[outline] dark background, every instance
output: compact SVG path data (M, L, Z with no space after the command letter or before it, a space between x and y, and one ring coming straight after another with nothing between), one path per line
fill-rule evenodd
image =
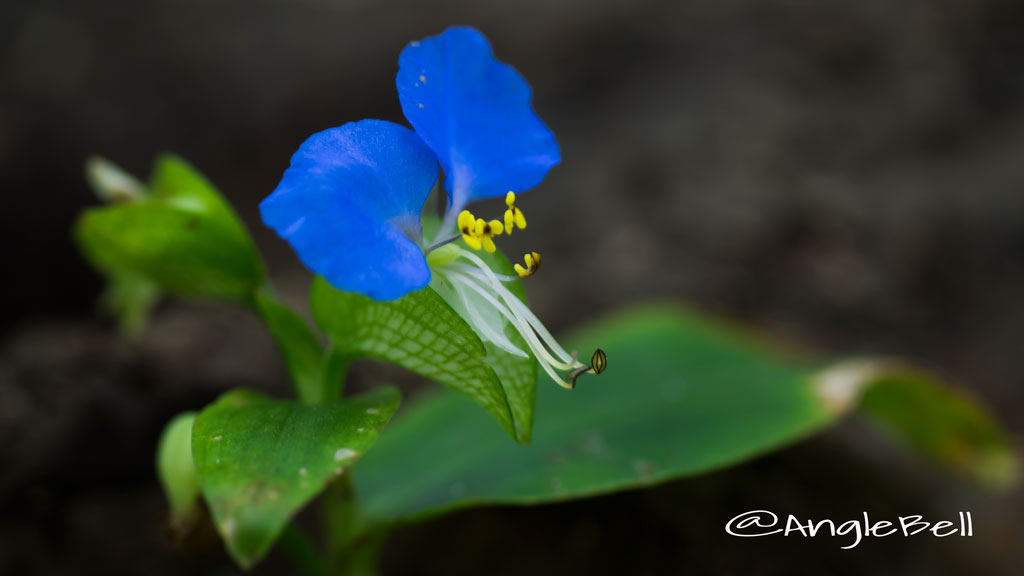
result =
M0 240L4 249L0 327L0 574L229 574L237 572L217 547L183 555L170 548L161 525L164 504L152 471L152 452L162 424L178 411L199 408L227 388L242 385L285 394L285 376L259 323L240 310L197 303L164 303L141 342L127 343L94 310L101 282L76 254L68 232L79 209L96 202L81 178L84 157L100 153L142 177L158 151L179 152L218 185L247 220L286 295L301 303L308 278L287 247L257 221L257 204L276 184L297 144L315 131L366 117L402 120L393 81L403 45L458 23L477 25L534 86L536 109L558 136L565 158L538 190L521 198L531 228L505 244L512 253L535 248L545 256L545 269L528 287L536 311L557 333L611 309L650 299L683 300L827 354L880 353L906 356L976 394L1017 434L1022 430L1024 287L1024 3L1005 0L863 1L734 1L540 0L512 3L359 0L159 1L6 0L0 8ZM650 490L543 508L475 510L400 531L385 549L384 573L613 574L1018 574L1024 564L1021 493L993 496L946 478L853 420L809 442L731 470ZM736 513L760 507L836 520L871 515L974 513L974 539L886 539L844 552L831 540L730 540L721 527ZM365 386L382 377L413 380L376 366L361 366L354 378ZM287 564L275 555L257 573L288 573Z

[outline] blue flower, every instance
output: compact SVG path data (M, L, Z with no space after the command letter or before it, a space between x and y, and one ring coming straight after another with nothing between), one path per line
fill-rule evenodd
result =
M305 265L341 290L361 293L378 300L391 300L427 286L431 277L421 245L422 237L420 219L424 204L437 178L437 162L433 153L411 130L393 123L376 120L361 120L314 134L301 145L279 185L259 206L264 222L290 243Z
M452 212L457 213L469 202L478 199L504 196L508 190L519 191L529 190L541 182L551 167L560 162L560 151L554 136L531 108L531 87L514 68L495 59L487 39L473 28L451 28L441 35L408 45L401 54L396 82L403 112L418 134L436 154L446 175L445 186Z
M392 300L433 284L484 338L513 354L528 356L504 335L504 325L512 324L550 375L563 386L572 386L556 372L567 371L572 382L583 371L600 369L584 365L563 350L529 310L502 283L517 279L495 274L477 255L453 244L461 238L471 250L495 251L494 237L527 225L515 202L516 193L534 188L561 159L556 138L532 110L530 86L514 68L495 59L487 39L473 28L450 28L440 35L409 44L401 53L396 83L403 112L416 132L386 121L362 120L314 134L300 146L278 186L259 206L264 222L290 243L306 266L341 290L361 293L377 300ZM425 245L420 220L426 198L438 180L438 163L442 169L449 204L437 239ZM503 221L478 219L464 207L473 200L504 196L508 207ZM532 252L515 270L525 278L540 267L540 255Z

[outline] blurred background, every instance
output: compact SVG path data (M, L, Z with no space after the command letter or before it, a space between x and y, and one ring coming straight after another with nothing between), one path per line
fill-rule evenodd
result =
M183 554L171 547L163 527L164 503L153 472L153 450L162 425L178 411L200 408L229 387L246 386L287 395L287 377L257 319L230 307L174 301L162 304L140 342L125 342L95 308L101 282L76 253L68 232L79 210L96 202L83 180L82 162L99 153L144 178L161 150L180 153L213 181L245 217L288 299L302 303L309 278L286 245L260 224L256 205L273 189L297 146L312 132L366 117L403 121L393 80L404 44L460 23L477 26L491 39L499 58L516 66L534 86L536 110L560 139L564 159L539 188L521 199L531 228L502 244L510 253L543 252L546 268L528 286L536 313L559 333L604 312L651 299L682 300L822 354L877 353L907 357L976 394L1018 435L1024 428L1024 346L1024 3L1009 0L803 1L534 0L514 3L361 0L133 1L5 0L0 10L0 237L6 249L0 312L0 574L230 574L238 572L218 546ZM808 442L733 469L651 490L535 509L498 508L466 512L399 531L385 549L383 573L516 574L1017 574L1024 561L1024 502L1020 494L989 495L937 473L853 421ZM845 552L832 540L732 539L722 527L738 513L761 507L821 518L974 512L974 539L885 539ZM354 378L361 387L389 378L415 389L415 378L377 366L361 365ZM289 573L288 563L274 555L256 574Z

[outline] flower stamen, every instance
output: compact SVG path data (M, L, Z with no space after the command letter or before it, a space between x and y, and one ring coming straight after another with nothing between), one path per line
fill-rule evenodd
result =
M592 354L591 365L578 368L572 371L569 375L571 386L575 389L577 378L581 375L587 372L593 372L596 376L603 372L607 366L607 359L606 355L602 349L599 348Z
M469 321L483 338L511 354L525 357L529 355L505 335L505 326L510 326L519 334L534 358L551 379L564 388L573 389L579 376L588 372L599 374L604 370L607 362L604 352L599 349L592 356L590 366L580 362L575 351L570 354L562 348L547 329L525 304L503 284L535 274L541 266L541 255L535 251L524 255L524 263L512 266L519 277L495 273L474 251L484 250L490 253L496 252L494 237L527 227L525 217L515 206L515 193L510 191L506 197L505 221L480 219L467 210L460 210L457 219L458 234L436 242L425 251L428 255L428 263L450 287ZM461 237L472 252L449 244ZM497 318L488 315L487 307L493 309L506 322L494 324ZM461 259L467 262L455 262Z
M535 252L530 252L532 253L524 255L524 260L526 264L526 268L517 263L513 266L519 277L524 278L530 276L539 270L541 263L541 257L539 253Z
M493 253L497 250L493 240L493 236L501 235L503 231L503 224L497 220L492 220L488 223L482 219L476 219L474 232L476 237L482 244L484 249L489 253Z
M509 191L506 196L506 202L507 208L504 217L506 233L511 235L513 228L526 229L526 220L521 210L515 207L515 192Z
M595 352L590 365L584 365L578 360L576 352L568 354L523 302L502 283L513 279L493 272L480 257L469 251L453 246L445 249L452 259L465 259L468 263L451 263L438 269L439 274L446 279L458 295L474 323L481 325L484 321L468 297L469 292L474 293L501 315L518 333L544 371L558 384L567 389L574 389L576 380L582 373L591 372L597 374L604 370L607 361L602 351ZM504 336L500 328L477 326L486 338L510 353L518 355L525 354Z
M457 225L462 238L468 246L475 250L480 250L482 246L482 241L476 234L476 219L469 210L464 210L459 213Z

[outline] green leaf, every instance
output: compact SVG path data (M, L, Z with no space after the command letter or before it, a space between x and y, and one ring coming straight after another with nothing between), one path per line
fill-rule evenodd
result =
M435 291L429 287L409 294L395 301L379 302L359 294L338 291L320 276L314 280L311 296L311 306L314 318L322 331L330 336L335 347L345 354L368 357L393 363L425 376L473 398L501 423L508 434L516 438L516 427L505 391L493 368L486 363L486 347L472 330Z
M168 501L172 526L184 525L194 513L199 496L199 487L193 462L191 441L193 424L197 416L196 412L187 412L178 415L167 424L160 437L156 457L157 475Z
M325 364L325 348L303 319L290 308L279 302L268 293L266 289L261 289L257 294L256 305L279 349L298 392L299 399L308 403L322 402L325 398L324 368Z
M80 217L75 228L76 241L83 253L97 269L112 277L133 276L144 278L162 289L173 293L251 303L264 275L262 260L251 239L235 213L208 182L181 160L171 156L164 156L158 160L148 194L135 195L132 202L88 209Z
M250 302L263 277L262 263L258 255L232 232L214 220L156 203L134 203L87 210L81 217L76 228L76 237L80 248L94 266L109 274L132 273L145 277L167 291L179 294Z
M818 376L819 390L824 391L833 409L844 410L843 400L854 406L859 398L861 411L892 435L941 466L995 488L1006 488L1018 480L1019 463L1004 432L993 418L974 400L962 392L937 386L935 377L903 364L883 360L859 359L841 363Z
M474 407L455 394L433 394L412 405L386 432L374 451L360 464L355 478L368 522L384 523L425 517L460 507L486 503L535 504L583 497L655 484L679 477L697 475L737 463L794 442L834 422L856 403L857 390L874 390L888 398L886 416L901 427L920 418L924 409L930 430L922 435L967 453L999 454L1003 461L1014 459L1003 434L980 423L977 410L948 395L923 379L914 389L924 397L897 408L895 394L909 401L903 378L887 369L842 375L820 370L821 364L780 352L736 331L675 307L662 306L625 313L584 330L573 342L581 349L603 348L608 354L608 368L601 376L582 379L576 390L566 391L552 385L539 387L532 446L512 446L492 430ZM976 423L969 425L950 424L946 419L951 412ZM402 470L418 470L414 477ZM984 434L967 432L980 427Z
M186 212L202 215L218 223L227 232L234 234L240 242L253 244L244 225L232 207L206 178L180 157L170 154L162 154L157 158L150 183L152 199Z
M238 390L227 393L200 414L193 427L192 448L201 489L229 553L244 568L251 567L267 553L292 516L369 449L398 406L400 397L397 389L386 387L344 401L309 405L272 399L252 391Z

